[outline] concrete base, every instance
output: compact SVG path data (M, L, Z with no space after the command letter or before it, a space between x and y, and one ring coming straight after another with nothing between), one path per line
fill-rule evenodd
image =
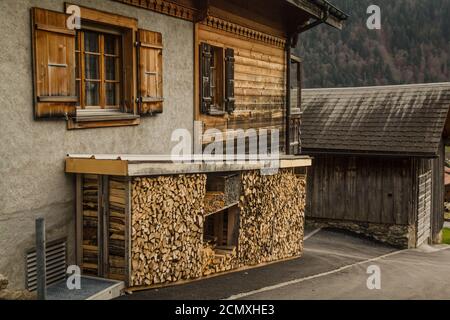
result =
M123 292L125 285L123 281L119 281L94 277L82 276L81 279L81 289L68 290L66 280L61 281L51 285L47 289L47 300L110 300L119 297Z
M346 230L372 238L376 240L393 246L399 248L414 248L416 244L415 227L411 225L399 225L377 224L366 222L336 220L312 218L306 217L306 225L317 228L320 227L328 227Z

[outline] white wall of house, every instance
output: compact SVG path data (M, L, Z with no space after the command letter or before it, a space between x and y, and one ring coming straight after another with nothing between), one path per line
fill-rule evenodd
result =
M69 2L100 10L137 18L140 28L162 32L164 45L163 58L164 112L154 117L144 117L139 126L77 130L67 131L65 120L33 121L33 101L30 8L34 6L62 12L64 8L64 0L1 0L0 8L0 153L0 272L9 278L11 288L21 289L25 287L25 251L34 246L34 219L45 216L49 241L67 236L69 247L69 262L73 261L74 223L74 178L64 173L64 158L67 153L105 153L160 154L168 153L174 144L170 140L172 131L177 128L193 129L193 23L108 0L74 0Z

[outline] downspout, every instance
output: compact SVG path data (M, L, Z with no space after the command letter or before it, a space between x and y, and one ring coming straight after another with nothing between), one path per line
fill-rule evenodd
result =
M286 114L285 119L286 123L285 144L286 150L285 152L288 156L290 153L290 132L291 102L290 85L291 87L291 49L295 47L298 42L299 34L304 32L321 24L326 22L330 14L330 10L331 6L327 2L322 10L321 18L314 21L315 22L307 23L297 26L292 34L288 36L286 44L286 62L287 60L286 84L287 88L286 93ZM302 88L299 88L300 91Z
M286 45L286 59L287 63L286 78L287 76L286 83L287 88L286 95L286 114L285 118L286 124L285 129L286 127L285 138L285 148L286 148L285 152L288 156L290 153L290 128L291 106L291 92L290 88L291 84L291 45L292 37L289 37L287 42Z

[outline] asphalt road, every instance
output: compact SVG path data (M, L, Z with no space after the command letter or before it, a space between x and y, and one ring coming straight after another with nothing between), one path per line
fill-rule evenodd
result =
M343 299L361 299L365 300L382 299L450 299L450 252L449 248L435 252L425 252L410 250L399 252L376 260L358 264L349 267L332 273L307 280L272 289L267 288L254 293L250 292L235 298L252 300L257 299L328 299L336 300ZM367 268L372 265L378 266L380 271L380 289L369 290L366 283L369 276Z
M334 230L322 230L305 239L305 252L301 258L277 263L245 271L232 273L187 284L158 289L135 292L120 298L145 300L152 299L200 299L364 299L450 299L450 246L429 247L415 250L401 250L357 236ZM366 283L368 278L367 267L371 265L377 265L380 269L381 289L368 290Z

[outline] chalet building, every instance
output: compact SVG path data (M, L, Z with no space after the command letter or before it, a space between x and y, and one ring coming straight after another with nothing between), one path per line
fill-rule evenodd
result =
M290 55L301 33L322 23L340 29L347 16L325 0L94 0L20 0L0 1L1 48L0 63L1 140L0 273L8 277L11 289L36 288L35 218L44 217L46 224L48 283L63 279L67 265L77 264L85 274L122 280L130 287L163 285L210 275L214 273L301 255L302 251L305 187L304 169L312 163L308 156L295 156L299 149L300 58ZM209 141L206 130L263 129L280 132L278 173L267 176L260 174L261 164L189 163L171 163L172 132L183 128L205 147ZM192 142L191 153L198 152Z
M302 90L303 123L301 138L304 153L314 157L312 168L308 170L306 222L325 226L331 226L351 230L400 247L415 247L427 242L439 242L443 225L444 213L444 174L445 148L450 132L450 83L376 87Z

